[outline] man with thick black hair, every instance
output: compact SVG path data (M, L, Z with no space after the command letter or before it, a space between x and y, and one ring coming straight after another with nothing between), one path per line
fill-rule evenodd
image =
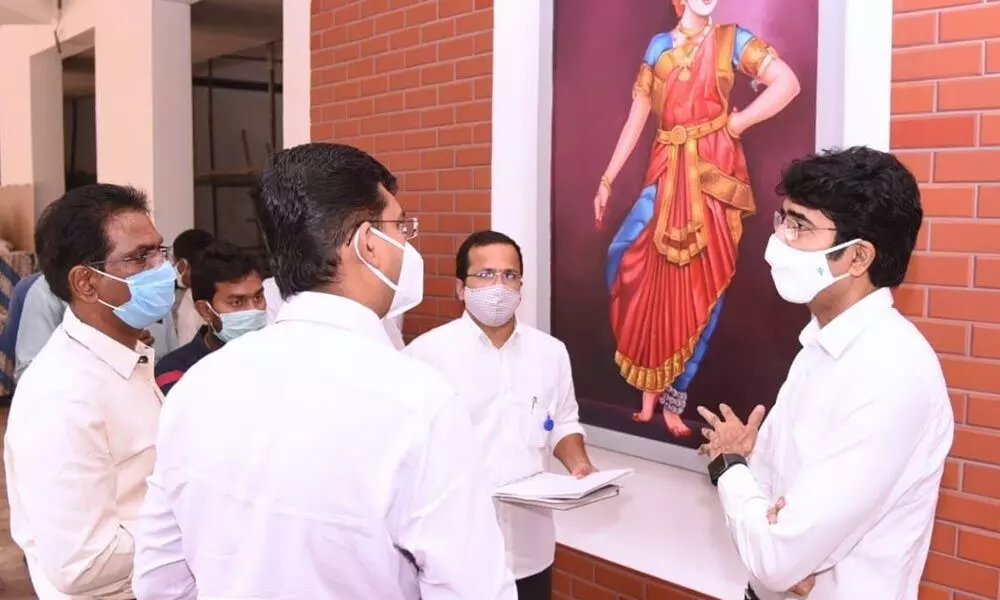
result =
M165 410L137 544L134 587L142 600L213 597L415 600L514 600L514 580L505 566L503 542L469 418L446 381L430 367L393 349L380 319L410 310L422 300L423 262L410 240L417 234L417 219L406 216L396 198L397 180L382 164L357 148L315 142L274 153L262 173L256 207L278 287L286 299L274 324L202 359L173 388Z
M712 459L708 473L716 485L739 555L752 576L747 599L775 600L807 595L810 600L853 598L916 598L930 543L939 485L953 436L954 418L938 357L918 329L894 308L891 289L903 282L922 220L918 185L912 174L891 154L863 147L826 152L795 161L785 170L777 189L784 201L774 217L775 230L765 253L778 294L788 302L807 305L813 317L800 336L802 346L766 422L756 435L765 410L757 406L745 426L725 404L720 406L721 416L699 407L709 426L703 432L708 441L702 449Z

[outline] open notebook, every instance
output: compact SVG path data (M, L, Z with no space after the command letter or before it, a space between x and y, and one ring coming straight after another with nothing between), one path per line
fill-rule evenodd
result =
M619 492L618 486L613 483L633 473L632 469L616 469L618 470L600 471L579 479L573 476L544 472L495 488L493 495L496 499L510 503L564 510L581 506L616 496Z

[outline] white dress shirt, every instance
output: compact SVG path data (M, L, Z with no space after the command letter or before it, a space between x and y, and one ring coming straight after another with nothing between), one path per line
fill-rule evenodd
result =
M470 415L478 438L485 448L485 470L493 487L544 471L553 449L568 434L584 434L579 419L569 356L564 344L551 336L532 327L518 323L512 336L500 349L496 348L466 313L460 318L420 336L407 347L405 352L436 367L457 390ZM554 564L555 532L551 510L497 502L497 513L506 543L508 565L517 580L536 574ZM544 427L549 416L553 420L551 432Z
M803 347L795 359L770 415L763 425L749 467L734 466L720 478L718 488L728 525L742 560L752 575L752 586L762 600L795 599L784 591L815 572L818 578L808 600L876 599L881 600L915 600L929 547L943 465L953 439L954 418L938 358L919 331L893 308L891 291L881 288L853 306L821 329L814 320L799 336ZM781 496L787 501L774 526L768 524L766 511Z
M263 280L263 286L266 305L267 320L268 324L275 322L280 308L284 303L274 277ZM388 336L394 347L398 350L402 350L405 345L402 332L403 322L403 314L395 317L383 319L383 325Z
M158 458L140 518L133 585L139 600L262 598L288 600L514 600L517 594L503 558L503 543L487 486L479 468L481 457L466 415L446 381L427 366L393 349L375 313L353 301L329 294L308 292L296 296L282 306L275 324L232 341L196 364L172 390L164 408L157 446Z
M191 289L180 289L176 292L178 297L174 310L174 320L176 324L176 334L179 345L185 345L192 341L199 330L205 323L201 316L196 310Z
M34 590L41 600L80 598L111 600L133 597L130 587L133 559L133 537L140 508L155 459L155 442L162 399L153 379L152 350L140 343L134 352L80 321L70 310L20 380L9 416L4 451L12 537L25 553Z

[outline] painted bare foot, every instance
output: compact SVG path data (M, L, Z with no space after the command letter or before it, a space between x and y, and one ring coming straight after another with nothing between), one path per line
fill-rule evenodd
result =
M642 408L641 412L633 413L633 420L638 422L649 423L653 418L655 405L659 397L659 394L654 392L643 392L642 404Z
M692 431L684 422L679 414L674 413L664 408L663 413L664 420L669 433L675 437L681 438L690 436Z

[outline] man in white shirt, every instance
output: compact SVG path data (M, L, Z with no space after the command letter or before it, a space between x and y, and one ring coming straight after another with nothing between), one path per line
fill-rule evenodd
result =
M191 289L191 272L192 264L197 258L214 240L212 234L200 229L190 229L181 233L175 238L172 246L174 266L178 273L176 288L176 298L174 307L171 313L174 318L178 343L178 347L187 344L192 341L203 325L203 321L195 306Z
M136 521L155 459L154 447L162 398L153 380L153 350L138 341L142 330L168 314L173 303L175 272L150 217L145 196L131 188L99 184L75 188L46 208L37 225L37 250L43 275L55 296L69 304L64 318L19 381L8 422L4 451L12 537L24 553L35 592L41 600L86 599L120 600L135 597L130 588Z
M485 472L493 486L527 477L545 470L549 456L554 454L571 473L581 477L595 471L586 452L573 385L570 360L564 344L545 333L519 322L514 314L520 302L523 271L522 253L515 241L500 232L484 231L471 235L459 248L456 259L456 292L465 305L465 315L416 339L404 352L436 367L454 386L471 417L477 437L486 450ZM551 510L497 503L497 514L505 537L507 563L517 580L518 595L521 600L546 600L551 597L555 539Z
M710 427L705 429L710 477L717 485L727 522L740 556L751 575L747 599L780 600L808 594L810 600L874 599L915 600L929 547L943 464L952 442L954 419L939 361L922 334L894 308L890 289L902 283L923 217L914 176L891 154L858 147L811 156L791 163L777 188L785 200L775 216L775 232L765 252L778 293L788 302L808 305L813 317L800 336L801 346L770 415L756 436L764 408L756 408L746 426L723 404L721 416L699 407Z
M264 280L263 284L264 290L264 294L267 306L267 316L268 324L275 322L281 306L285 304L274 278L271 277ZM405 345L402 332L404 314L400 314L393 317L384 318L382 322L387 335L395 348L399 350L403 349Z
M448 383L431 368L393 349L380 320L416 306L422 299L423 259L408 241L416 234L416 218L406 218L395 196L396 179L384 166L358 149L336 144L307 144L273 154L262 174L256 207L279 289L286 299L275 324L238 338L200 361L173 388L162 415L157 461L140 519L133 584L139 600L213 598L274 598L310 600L515 600L514 582L504 563L503 544L469 420Z

